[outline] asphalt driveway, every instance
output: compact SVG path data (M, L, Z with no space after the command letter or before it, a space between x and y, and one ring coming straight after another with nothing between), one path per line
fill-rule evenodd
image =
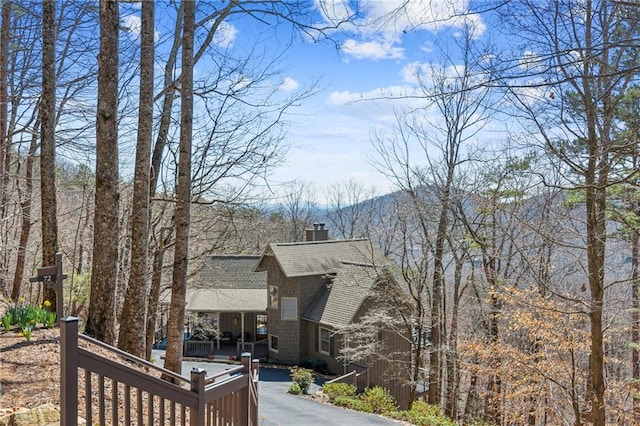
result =
M379 416L358 412L320 403L310 399L285 393L292 382L288 368L280 368L260 367L259 388L259 425L264 426L353 426L384 425L396 425L400 423ZM183 362L182 376L188 377L192 368L201 368L206 370L208 375L215 374L234 366L224 363L188 360ZM322 381L317 381L310 386L309 393L313 393L319 389ZM158 364L161 365L160 351L154 351L154 358L158 360Z
M345 409L321 403L299 396L285 393L291 383L288 369L260 367L259 394L259 424L267 426L296 426L301 425L334 426L398 425L397 422L378 416ZM319 389L321 383L317 382L311 385L309 392L313 393Z

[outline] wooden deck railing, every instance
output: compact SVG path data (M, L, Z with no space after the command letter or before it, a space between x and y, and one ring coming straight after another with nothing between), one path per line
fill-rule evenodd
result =
M243 425L256 426L258 419L258 396L257 392L258 361L251 362L251 353L242 353L242 365L206 378L206 371L194 368L189 379L83 335L78 334L78 318L67 317L60 322L61 350L61 380L60 384L61 424L67 426L77 426L79 417L86 419L86 424L139 425L189 425L194 426ZM83 394L79 392L79 381L83 378ZM97 352L106 352L106 357Z
M206 340L202 341L196 340L184 340L183 345L183 352L184 356L205 357L209 356L214 354L216 347L216 341L210 340L212 341Z

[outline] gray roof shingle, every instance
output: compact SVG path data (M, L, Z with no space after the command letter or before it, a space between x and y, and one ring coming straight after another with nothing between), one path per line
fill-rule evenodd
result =
M375 267L370 264L345 263L341 263L337 271L333 284L319 295L318 299L304 316L305 319L335 327L345 326L351 323L366 298L371 294L378 277Z
M275 257L286 277L293 277L319 275L336 272L343 262L375 264L381 266L387 262L377 248L373 246L368 239L355 239L353 240L334 240L307 242L285 243L273 243L269 245L256 267L256 271L263 271L263 257L271 255Z
M266 311L267 305L267 290L266 289L195 289L187 291L185 310L193 312L261 312Z
M206 258L201 269L193 283L189 287L194 289L199 288L234 289L266 289L267 285L267 279L266 272L255 272L254 269L261 256L253 255L215 255Z
M267 278L266 271L260 272L254 272L256 264L260 257L255 255L215 255L206 258L200 271L193 281L189 282L187 288L185 310L195 312L261 312L266 310L267 304ZM169 288L161 297L161 304L169 304L171 292Z

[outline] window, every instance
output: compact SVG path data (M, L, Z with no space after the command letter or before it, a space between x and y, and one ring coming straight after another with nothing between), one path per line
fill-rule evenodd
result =
M278 287L270 284L269 289L269 308L276 309L278 309Z
M269 335L269 346L270 350L274 352L278 352L279 350L279 344L278 337L274 335Z
M324 328L320 327L319 330L319 352L325 355L330 355L331 343L330 341L331 337L331 333L329 329Z
M267 315L263 314L257 314L256 317L256 338L257 340L261 340L265 339L268 333L267 326Z
M282 297L282 309L281 320L297 320L297 297Z

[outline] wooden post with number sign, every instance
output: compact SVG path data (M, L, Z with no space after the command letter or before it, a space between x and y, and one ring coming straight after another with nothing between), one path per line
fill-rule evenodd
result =
M62 259L62 254L58 252L55 256L55 265L42 267L37 269L37 276L30 278L29 282L40 282L44 285L52 286L56 294L56 309L57 323L59 324L63 316L63 306L64 302L63 297L63 281L67 276L63 274Z

